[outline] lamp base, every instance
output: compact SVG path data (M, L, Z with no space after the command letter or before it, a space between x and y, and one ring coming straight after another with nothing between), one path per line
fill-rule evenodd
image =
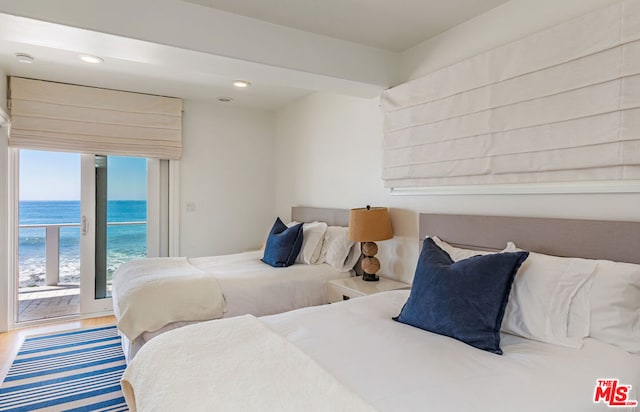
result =
M379 281L379 276L378 276L375 274L369 274L365 272L362 276L364 282L365 281Z

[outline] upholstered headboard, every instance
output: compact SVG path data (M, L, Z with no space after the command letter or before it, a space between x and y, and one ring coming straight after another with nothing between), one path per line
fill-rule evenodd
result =
M307 222L320 221L325 222L329 225L334 226L349 226L349 209L337 209L327 208L307 207L295 206L291 208L291 220L299 222Z
M640 222L563 219L460 215L428 214L419 214L419 235L421 240L428 235L434 235L454 245L485 249L503 249L508 241L512 241L520 248L552 255L596 259L603 259L640 264Z

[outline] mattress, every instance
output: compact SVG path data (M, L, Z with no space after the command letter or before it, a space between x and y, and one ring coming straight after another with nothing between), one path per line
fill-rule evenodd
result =
M455 340L393 321L408 297L408 291L392 291L320 307L311 307L259 319L272 330L291 343L332 376L348 390L379 411L563 411L610 410L606 405L592 403L597 379L618 378L621 384L634 386L628 399L638 399L637 389L640 384L640 356L630 354L619 348L588 338L582 349L572 349L534 341L506 334L502 335L503 356L482 351ZM194 370L202 370L201 377L216 370L216 364L225 361L228 354L220 353L204 342L194 343L194 337L214 332L223 335L235 333L234 319L202 323L168 333L144 349L136 361L147 362L148 369L132 364L124 376L137 376L138 382L167 388L172 385L161 382L164 374L169 382L191 378ZM202 379L196 383L207 391L188 386L179 391L147 391L155 398L177 399L198 397L197 410L210 410L216 406L209 403L210 395L216 389ZM237 368L229 379L249 391L254 368L250 365ZM154 352L170 349L172 353L180 352L175 359L167 359ZM244 396L236 394L230 401L241 410ZM313 385L311 381L305 390L313 391Z

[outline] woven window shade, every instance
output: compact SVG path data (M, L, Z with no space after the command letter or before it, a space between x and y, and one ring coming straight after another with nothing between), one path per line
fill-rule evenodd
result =
M18 148L130 156L166 159L180 159L182 151L182 99L180 99L43 81L15 77L11 77L9 95L12 126L10 132L9 145Z
M386 186L394 188L539 183L623 181L640 179L640 0L626 0L481 54L386 91L382 97L385 119L383 177Z

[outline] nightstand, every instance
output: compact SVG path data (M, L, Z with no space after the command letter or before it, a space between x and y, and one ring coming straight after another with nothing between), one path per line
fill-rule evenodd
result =
M352 298L370 295L381 292L402 289L409 289L410 285L405 283L381 277L378 281L364 281L361 276L357 276L342 279L332 280L328 282L328 291L329 303L335 303Z

